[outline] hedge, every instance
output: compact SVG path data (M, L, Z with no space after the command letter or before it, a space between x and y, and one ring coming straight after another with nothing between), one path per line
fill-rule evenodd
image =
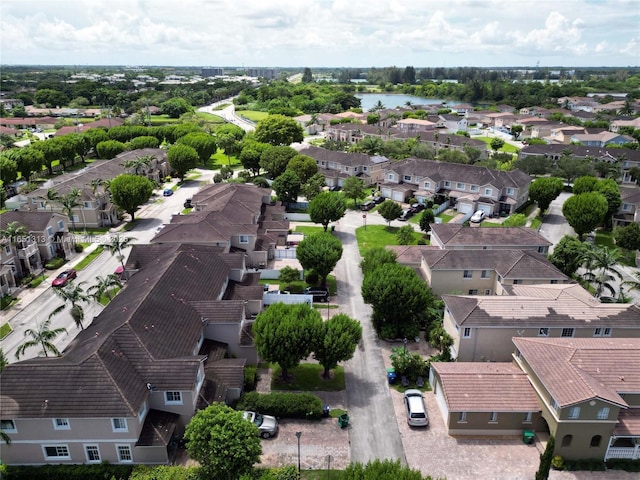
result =
M283 418L316 419L321 418L323 405L322 401L318 396L308 393L298 393L278 392L266 394L262 394L257 392L247 392L241 399L236 407L239 410L248 410Z
M36 467L30 466L5 466L6 470L6 474L3 478L7 480L75 480L98 479L125 480L130 477L133 465L116 465L105 463L90 465L81 464L75 465L45 465Z

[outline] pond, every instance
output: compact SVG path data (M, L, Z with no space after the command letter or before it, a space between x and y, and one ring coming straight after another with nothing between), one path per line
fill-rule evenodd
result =
M368 111L380 101L384 107L392 109L398 107L406 107L406 102L410 101L412 105L429 105L445 103L445 100L439 99L430 99L411 95L401 94L366 93L368 94L355 94L355 96L361 100L361 106L364 112Z

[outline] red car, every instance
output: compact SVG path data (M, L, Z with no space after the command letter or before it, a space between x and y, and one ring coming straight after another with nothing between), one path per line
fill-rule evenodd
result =
M71 269L65 271L61 273L53 280L52 285L54 287L62 287L66 285L68 281L77 278L77 273L75 269Z

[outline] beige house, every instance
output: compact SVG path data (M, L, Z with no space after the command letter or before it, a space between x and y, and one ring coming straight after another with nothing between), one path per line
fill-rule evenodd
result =
M3 448L3 463L37 465L48 463L134 463L167 464L171 462L177 443L194 412L215 401L230 402L242 395L244 364L259 361L251 340L252 319L262 308L263 289L258 283L258 275L247 271L244 253L223 253L216 247L197 245L135 245L125 267L130 274L125 286L90 325L80 332L60 357L36 358L7 365L0 377L1 428L11 439L11 448Z
M620 187L621 199L621 204L618 210L613 217L613 221L614 227L628 225L633 222L640 223L640 187Z
M452 357L461 362L481 362L485 361L502 362L509 360L512 352L511 337L534 338L640 338L640 306L632 304L602 304L578 284L534 285L522 285L516 284L504 289L508 295L494 296L442 295L445 306L443 327L454 341L451 351Z
M466 227L461 224L431 224L431 245L441 249L502 250L531 250L546 255L552 243L537 232L527 227L511 227L477 228Z

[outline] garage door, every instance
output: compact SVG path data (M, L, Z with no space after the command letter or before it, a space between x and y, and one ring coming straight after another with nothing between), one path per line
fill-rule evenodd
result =
M473 212L472 211L473 207L471 204L467 203L463 203L459 202L457 205L458 212L461 213L465 214Z
M387 198L391 198L391 189L389 188L382 188L381 193L383 197Z
M404 200L404 193L400 191L401 192L396 192L398 191L394 192L393 193L392 199L399 202L403 202Z

